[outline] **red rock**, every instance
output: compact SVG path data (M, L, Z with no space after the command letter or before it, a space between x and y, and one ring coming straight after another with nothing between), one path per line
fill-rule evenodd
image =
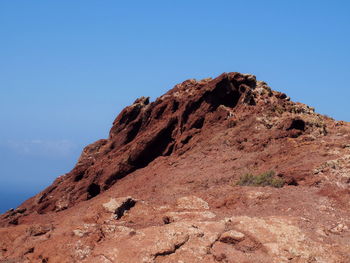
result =
M257 81L255 76L237 73L225 73L214 79L188 80L178 85L153 102L143 96L121 112L114 121L108 137L85 147L75 167L67 174L57 178L53 184L14 210L0 216L0 261L10 262L246 262L350 262L350 197L349 192L350 154L348 145L350 141L350 123L338 122L314 112L313 108L292 101L284 94L271 90L265 82ZM248 173L257 175L271 170L286 182L282 188L237 186L240 176ZM244 238L237 238L233 231L244 233ZM138 201L131 206L129 196ZM116 212L117 218L111 217Z

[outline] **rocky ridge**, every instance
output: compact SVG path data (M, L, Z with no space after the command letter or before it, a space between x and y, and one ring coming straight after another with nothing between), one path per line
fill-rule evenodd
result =
M56 179L52 185L17 208L1 215L0 222L0 262L244 262L350 262L350 219L349 214L350 188L350 124L315 113L313 108L303 104L292 102L286 94L274 91L265 83L248 74L225 73L214 79L188 80L178 85L152 103L143 96L121 112L114 122L108 139L100 140L86 147L72 171ZM243 186L236 185L243 174L259 174L272 170L284 183L283 188Z

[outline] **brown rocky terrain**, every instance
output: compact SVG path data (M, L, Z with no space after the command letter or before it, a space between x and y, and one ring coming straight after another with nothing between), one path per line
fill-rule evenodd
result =
M235 73L225 73L214 79L188 80L178 85L152 103L143 96L121 112L114 122L108 139L99 140L84 149L78 162L71 172L57 178L51 186L25 202L19 207L0 216L0 262L107 262L129 263L172 262L180 263L213 262L233 263L244 262L292 262L349 263L350 257L350 124L315 113L313 108L291 101L287 95L272 90L265 82L257 81L254 75ZM248 181L252 178L260 178L254 185Z

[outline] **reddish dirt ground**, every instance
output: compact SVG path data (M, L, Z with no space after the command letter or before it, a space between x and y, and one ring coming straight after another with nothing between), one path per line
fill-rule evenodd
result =
M114 122L108 139L100 140L86 147L72 171L60 177L49 187L14 210L0 216L0 262L190 262L350 262L350 124L315 113L313 108L291 101L287 95L272 90L265 82L257 81L253 75L234 73L225 73L214 79L186 80L152 103L144 96L122 111ZM240 178L247 174L258 175L272 170L276 178L285 182L282 188L238 185Z

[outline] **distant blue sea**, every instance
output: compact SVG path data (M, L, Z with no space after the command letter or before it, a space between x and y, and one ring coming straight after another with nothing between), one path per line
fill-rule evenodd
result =
M17 189L10 190L12 189L1 189L0 187L0 214L1 214L7 211L8 209L17 207L26 200L32 196L33 196L37 193L36 192L30 193L23 193L25 192L18 193Z
M1 162L0 185L0 213L3 213L9 209L17 207L26 200L43 190L48 186L59 176L71 170L75 163L80 153L79 149L69 155L56 157L52 156L48 153L45 154L39 151L35 151L28 154L18 153L6 145L2 144L0 140L0 158Z

